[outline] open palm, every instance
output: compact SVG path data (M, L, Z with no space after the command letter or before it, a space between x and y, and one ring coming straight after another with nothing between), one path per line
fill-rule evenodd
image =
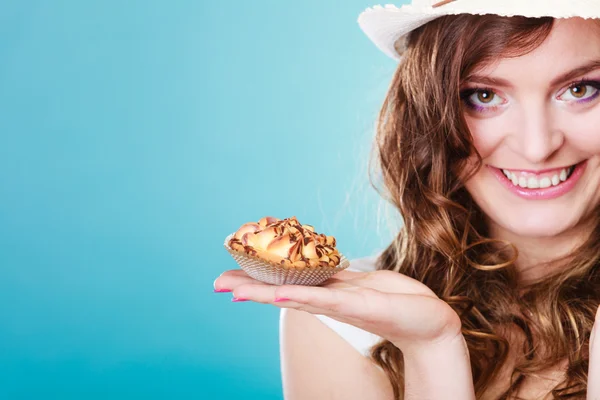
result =
M392 271L382 271L366 272L342 271L319 286L283 285L279 286L262 283L250 277L241 270L231 270L222 274L214 283L215 289L232 291L235 298L255 301L327 316L342 322L350 324L389 340L400 348L408 346L455 338L461 334L461 323L459 317L449 305L440 299L424 284L406 276Z

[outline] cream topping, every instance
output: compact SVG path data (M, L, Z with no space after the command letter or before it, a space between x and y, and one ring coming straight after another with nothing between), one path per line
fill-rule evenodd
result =
M300 268L307 267L327 266L334 267L340 263L340 255L336 248L336 241L334 237L316 233L311 225L303 225L294 217L280 220L272 217L264 217L256 223L250 222L242 225L230 240L229 245L232 249L244 252L252 256L256 256L271 262Z

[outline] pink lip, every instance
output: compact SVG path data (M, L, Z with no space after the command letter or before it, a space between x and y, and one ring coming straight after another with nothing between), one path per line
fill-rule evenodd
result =
M531 200L545 200L558 198L572 190L582 175L587 164L587 160L576 165L572 173L568 179L557 186L553 186L548 188L533 189L523 188L513 185L511 181L507 178L501 170L494 167L488 166L490 170L503 185L513 193L523 198Z

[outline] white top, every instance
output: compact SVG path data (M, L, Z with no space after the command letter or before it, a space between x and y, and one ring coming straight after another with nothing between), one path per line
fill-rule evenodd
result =
M369 332L348 324L344 323L323 315L314 315L320 320L347 341L359 352L364 356L368 356L370 353L370 348L378 342L381 338L378 336ZM355 271L361 271L365 272L377 270L376 269L375 261L376 263L377 256L352 260L351 259L350 267L346 270Z

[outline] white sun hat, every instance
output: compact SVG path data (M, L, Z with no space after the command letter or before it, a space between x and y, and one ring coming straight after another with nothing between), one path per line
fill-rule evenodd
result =
M412 0L411 4L398 7L389 3L384 6L378 5L368 8L359 15L358 22L360 27L376 46L386 54L396 60L400 60L401 56L396 48L402 51L407 34L413 30L437 18L445 15L468 14L480 15L489 14L504 16L546 17L563 18L577 17L586 18L600 18L600 0Z

